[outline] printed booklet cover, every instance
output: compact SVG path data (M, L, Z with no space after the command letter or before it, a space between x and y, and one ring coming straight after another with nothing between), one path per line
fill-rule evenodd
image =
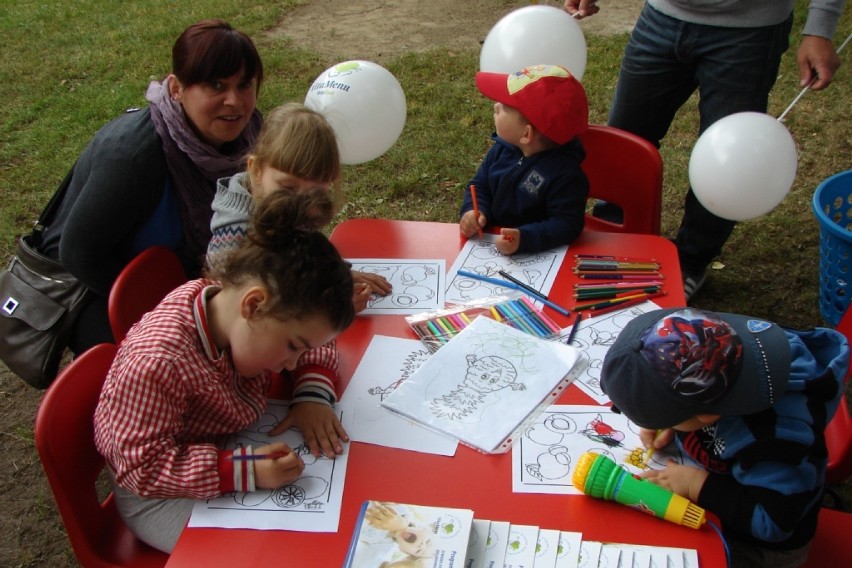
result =
M377 568L388 565L420 566L434 568L463 568L473 522L473 510L375 501L364 502L358 519L343 568Z
M382 406L454 438L469 446L487 453L500 453L508 450L519 431L543 409L553 403L586 366L588 359L579 349L557 342L542 339L487 318L481 317L475 319L421 365L416 371L381 402Z

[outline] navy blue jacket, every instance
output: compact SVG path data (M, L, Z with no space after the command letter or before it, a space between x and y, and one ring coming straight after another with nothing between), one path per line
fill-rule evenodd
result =
M492 138L495 142L483 160L476 174L467 187L460 215L473 208L469 187L472 183L476 187L478 207L486 217L488 226L519 228L521 233L519 253L537 252L568 244L579 236L584 226L585 204L589 188L588 179L579 166L586 154L579 140L575 139L560 147L540 152L525 158L520 150L494 134Z
M678 445L710 473L699 494L698 504L720 516L726 536L774 549L792 549L805 545L813 537L824 490L827 456L823 431L837 409L849 361L849 345L842 334L825 327L807 331L786 330L792 351L790 383L785 394L769 409L746 416L723 416L715 423L697 431L677 434Z

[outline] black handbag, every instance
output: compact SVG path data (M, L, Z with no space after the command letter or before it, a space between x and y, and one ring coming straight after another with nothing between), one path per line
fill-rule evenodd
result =
M5 269L0 272L0 359L17 375L33 387L46 389L56 377L61 359L69 343L72 328L90 294L89 289L56 261L39 253L35 248L40 244L44 229L52 220L70 183L73 170L73 166L36 222L30 235L24 235L18 239L16 252Z

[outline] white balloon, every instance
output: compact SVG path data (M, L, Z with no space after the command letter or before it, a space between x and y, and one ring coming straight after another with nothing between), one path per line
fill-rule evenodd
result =
M396 142L405 125L407 110L404 92L396 78L382 66L369 61L353 60L334 65L318 76L307 93L304 104L324 115L334 130L337 138L342 164L357 164L369 161L382 155Z
M706 209L722 218L737 221L755 218L768 212L778 205L790 190L797 170L797 152L795 142L786 127L771 115L755 112L741 112L722 118L709 127L699 138L692 151L689 164L689 178L695 196Z
M561 65L567 68L578 80L582 80L585 71L587 58L587 48L582 30L577 22L564 10L553 6L531 5L512 11L497 22L487 35L482 47L480 57L480 71L503 73L514 73L526 67L539 64Z

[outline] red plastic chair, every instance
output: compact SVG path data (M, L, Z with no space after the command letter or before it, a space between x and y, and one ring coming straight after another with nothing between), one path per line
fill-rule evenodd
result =
M188 280L185 271L175 252L163 246L155 246L142 251L123 269L112 286L108 300L108 314L110 326L116 343L120 343L132 326L146 313L151 310L170 292Z
M844 483L852 474L852 420L849 410L845 391L841 398L837 412L826 427L825 438L828 451L828 463L826 477L828 485L834 485ZM842 332L852 343L852 311L847 309L837 326L837 331ZM847 385L852 372L852 364L845 379Z
M158 568L165 565L169 555L150 547L136 538L129 530L118 514L111 492L103 502L98 496L97 488L98 479L105 466L104 460L94 445L93 418L103 382L117 350L114 344L99 344L78 357L62 371L46 392L36 415L35 430L35 444L74 552L83 568L108 568L121 567Z
M849 546L849 537L852 532L852 514L838 511L823 507L820 511L816 533L810 547L807 562L803 565L808 568L826 568L852 565L852 550Z
M586 152L586 156L581 165L590 182L589 199L607 201L620 207L623 212L623 222L619 224L586 214L585 230L650 234L660 235L663 168L662 159L656 147L645 139L619 129L603 125L590 125L589 129L579 136Z

